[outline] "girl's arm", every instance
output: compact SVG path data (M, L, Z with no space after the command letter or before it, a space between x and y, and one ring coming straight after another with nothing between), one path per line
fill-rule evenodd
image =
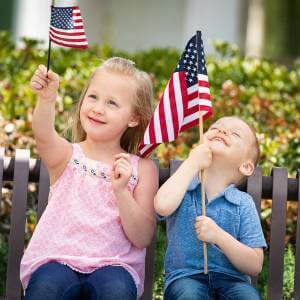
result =
M115 193L118 203L122 226L127 237L137 248L145 248L151 243L155 228L156 223L153 202L153 200L158 188L158 173L155 164L149 159L140 159L138 166L139 180L132 196L127 187L121 188L116 187L116 183L113 183ZM119 170L121 179L123 170ZM124 162L124 170L126 167L126 162ZM122 165L118 162L118 166Z
M46 66L39 66L32 78L30 83L31 87L36 93L38 96L38 100L33 114L32 127L37 146L38 151L48 170L51 184L60 176L72 154L72 148L70 143L64 139L58 136L54 126L55 118L55 105L59 83L59 78L57 74L51 71L47 73Z
M210 148L204 144L202 144L191 150L189 156L180 166L176 171L160 188L154 200L155 209L158 214L162 216L167 216L173 213L177 209L180 204L189 185L195 175L199 173L200 169L205 169L210 165L212 158L212 154Z
M195 228L197 236L199 240L205 241L216 245L222 250L224 254L235 267L241 272L249 275L254 276L258 275L261 271L263 263L263 257L264 257L262 248L252 248L244 244L237 240L227 232L217 225L211 218L204 216L200 216L196 218Z

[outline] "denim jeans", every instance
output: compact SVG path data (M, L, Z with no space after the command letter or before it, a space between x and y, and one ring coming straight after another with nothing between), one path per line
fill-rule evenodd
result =
M24 300L84 300L82 299L97 300L117 300L122 299L131 300L136 300L137 296L137 290L132 276L123 268L119 266L108 266L100 268L91 273L85 274L77 272L62 264L55 262L50 262L39 267L32 275L26 290Z
M180 278L170 283L165 292L164 299L167 300L196 300L200 299L203 300L207 299L230 300L259 300L260 296L257 290L249 283L238 278L221 273L209 272L209 274L198 274Z

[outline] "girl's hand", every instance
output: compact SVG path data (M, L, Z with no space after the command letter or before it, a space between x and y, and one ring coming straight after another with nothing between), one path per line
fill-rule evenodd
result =
M112 186L115 193L123 191L127 189L127 185L132 174L132 168L130 160L130 155L126 153L120 153L115 156L115 160L112 171Z
M215 244L219 245L218 244L218 239L223 232L223 229L218 226L210 217L204 216L198 216L197 218L196 216L195 228L197 237L199 240Z
M40 65L32 77L30 82L30 86L35 93L43 100L51 101L55 101L57 96L57 92L59 85L59 76L55 73L50 70L49 70L47 74L47 70L44 65Z

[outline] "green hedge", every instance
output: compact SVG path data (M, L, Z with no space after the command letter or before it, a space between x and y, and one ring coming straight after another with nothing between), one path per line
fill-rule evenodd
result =
M207 65L214 102L215 119L224 115L238 115L249 121L258 130L262 153L261 164L266 174L272 166L283 166L288 167L290 172L294 174L300 163L300 65L296 65L292 70L288 70L285 66L276 64L266 60L253 58L246 58L240 54L238 50L226 43L215 42L216 53L207 59ZM25 46L22 50L16 48L9 34L5 32L0 32L0 122L1 128L6 125L6 131L2 132L0 138L1 144L7 147L30 147L35 154L35 149L30 125L35 98L29 87L29 81L38 64L46 64L47 50L40 49L38 41L24 39ZM65 128L67 115L74 102L78 99L81 89L92 70L100 64L102 60L114 55L119 55L127 57L135 61L138 67L144 69L152 75L157 102L181 53L177 50L168 48L142 51L131 54L114 50L109 45L91 47L88 51L60 48L52 49L51 68L61 76L60 98L57 103L57 112L56 127L60 132ZM162 162L166 162L170 158L184 158L192 144L198 141L198 129L194 128L180 137L175 143L160 146L157 153Z

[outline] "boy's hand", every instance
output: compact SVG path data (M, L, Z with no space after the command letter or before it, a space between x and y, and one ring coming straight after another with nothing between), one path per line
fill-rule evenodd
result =
M59 76L55 73L50 70L49 70L47 74L47 70L44 65L40 65L32 77L30 82L30 86L42 100L53 101L55 101L57 96L57 92L59 85Z
M215 244L218 244L218 239L221 234L222 234L223 230L223 229L218 226L210 217L204 216L198 216L197 218L196 216L195 228L197 237L199 240Z
M195 166L198 167L198 170L205 169L206 169L211 165L212 159L212 152L210 148L205 144L200 144L191 150L187 159L189 161Z
M126 153L120 153L115 156L115 160L112 171L112 186L115 193L121 192L127 189L127 185L132 174L132 167L130 161L130 155Z

